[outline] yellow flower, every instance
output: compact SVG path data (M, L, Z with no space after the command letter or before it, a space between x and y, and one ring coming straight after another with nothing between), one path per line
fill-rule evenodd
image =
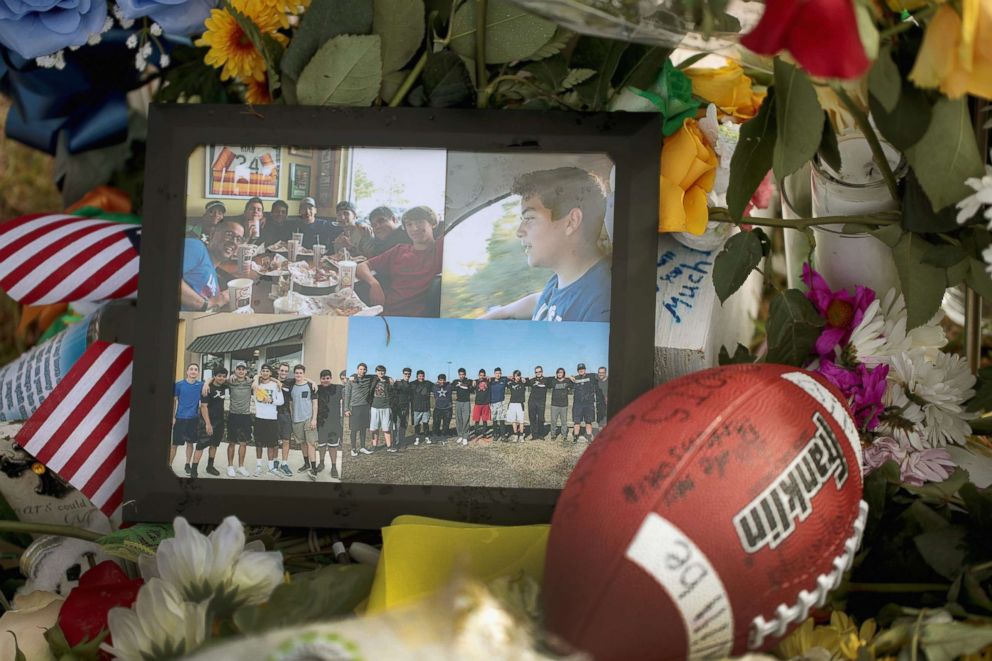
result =
M276 15L280 22L281 28L287 28L289 25L288 15L297 15L302 13L310 6L310 0L254 0L259 4L263 5L268 11Z
M659 232L677 232L686 231L696 234L703 234L708 223L707 193L713 188L718 162L716 154L701 132L695 120L687 118L679 130L665 139L661 157L660 207Z
M784 658L791 658L802 655L814 648L822 648L834 656L855 661L858 657L858 652L861 647L868 645L875 635L877 626L873 619L866 620L859 629L851 618L841 611L833 611L829 625L815 626L813 618L809 618L779 644L777 651Z
M244 96L246 103L259 105L272 103L272 98L270 94L268 79L266 75L261 81L254 79L254 78L246 82L246 88Z
M222 68L221 76L222 80L236 78L246 82L252 80L261 81L265 79L265 65L264 58L238 24L233 15L225 9L213 9L205 22L206 31L195 44L199 46L209 46L209 50L204 59L206 63L216 68ZM262 34L268 34L284 45L288 42L287 37L277 31L285 18L284 14L275 12L264 4L263 0L231 0L231 6L254 22Z
M992 0L961 0L961 15L949 4L940 5L927 27L917 59L909 77L917 85L924 88L937 88L950 98L959 98L966 93L992 100Z
M684 73L691 79L693 94L713 103L724 113L738 119L745 120L754 118L767 93L754 91L751 80L736 61L730 61L727 65L717 68L689 68Z
M819 103L827 115L835 132L839 135L851 130L856 130L858 127L854 117L841 100L836 91L831 86L819 84L814 87ZM867 80L867 75L857 79L844 81L840 81L841 86L858 107L867 114L869 110Z

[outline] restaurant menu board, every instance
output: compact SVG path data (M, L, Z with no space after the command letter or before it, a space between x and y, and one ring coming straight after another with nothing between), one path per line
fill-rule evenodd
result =
M255 196L264 199L278 199L279 177L281 168L280 147L269 146L210 145L207 151L205 196L209 198L226 198L247 199Z

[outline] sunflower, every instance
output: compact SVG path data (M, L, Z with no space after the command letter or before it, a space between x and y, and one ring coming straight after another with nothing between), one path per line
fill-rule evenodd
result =
M246 103L258 105L271 103L272 99L269 89L268 79L266 75L261 81L257 80L253 78L245 83L246 87L244 98Z
M205 22L206 31L195 44L199 46L208 46L209 50L204 59L206 63L216 68L222 68L221 79L225 80L235 78L245 81L264 81L266 68L263 56L255 47L248 36L242 29L233 15L226 9L213 9ZM288 38L277 31L286 15L274 11L265 4L266 0L231 0L230 5L253 22L262 34L271 36L284 45L288 42Z

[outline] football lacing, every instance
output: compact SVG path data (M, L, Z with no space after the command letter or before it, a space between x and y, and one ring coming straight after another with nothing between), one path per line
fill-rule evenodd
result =
M854 523L854 531L844 544L843 553L833 560L831 573L819 575L816 580L816 588L811 592L804 589L799 592L796 603L790 606L781 603L775 610L775 616L770 620L766 620L761 614L753 619L749 635L748 649L756 649L762 647L767 636L782 637L791 624L803 621L807 618L811 608L824 605L831 591L837 588L842 581L844 573L851 567L865 528L868 511L867 502L860 501L858 515Z

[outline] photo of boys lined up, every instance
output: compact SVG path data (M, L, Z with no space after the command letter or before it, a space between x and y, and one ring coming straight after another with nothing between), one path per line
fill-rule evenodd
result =
M335 383L332 371L321 369L318 384L308 379L305 365L262 365L253 376L245 364L238 364L231 376L223 367L214 371L209 380L201 380L198 364L187 365L186 378L175 383L172 443L168 464L172 467L179 449L185 447L184 473L196 480L206 451L205 474L216 477L243 478L253 477L341 482L345 465L344 438L350 439L347 452L351 459L445 447L453 442L455 447L489 448L495 444L561 440L565 446L587 444L606 423L608 374L605 366L590 374L583 363L578 363L575 374L569 375L559 366L554 376L545 376L543 366L534 366L532 375L526 377L516 368L506 377L498 366L491 375L481 368L476 379L469 379L465 368L458 368L458 378L449 381L443 372L430 381L423 370L402 369L402 378L392 379L381 364L371 374L365 363L359 363L353 375L341 370ZM226 441L226 464L217 456L220 444ZM255 446L253 471L247 448Z

